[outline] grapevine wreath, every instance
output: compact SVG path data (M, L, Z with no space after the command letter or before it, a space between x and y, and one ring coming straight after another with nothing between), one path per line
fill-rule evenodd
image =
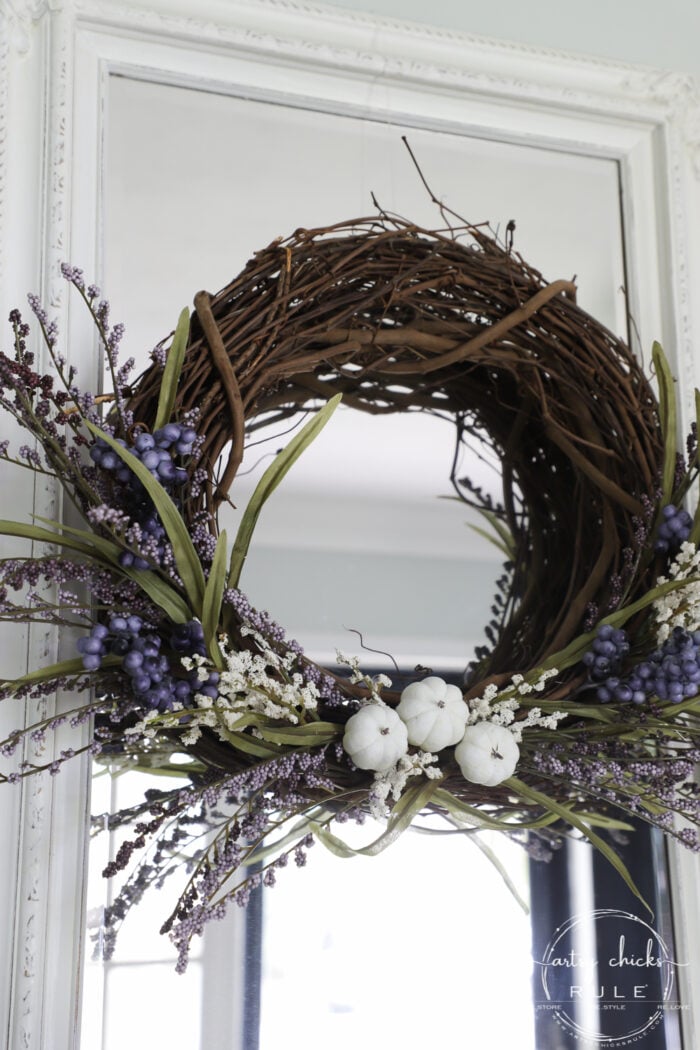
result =
M135 766L166 769L171 753L187 754L186 779L109 818L122 841L105 874L127 873L104 921L108 951L120 923L148 886L181 870L184 882L163 931L171 934L184 969L191 938L233 901L244 905L255 885L271 885L290 857L301 863L315 839L342 856L377 853L428 812L468 835L496 828L543 857L569 833L587 837L635 888L614 847L614 836L640 817L697 850L700 804L692 776L700 751L700 517L682 509L698 471L696 429L679 451L672 377L659 346L652 352L658 398L631 350L579 307L571 281L548 282L484 226L432 231L381 215L319 230L301 230L255 254L240 275L214 297L201 291L138 380L117 358L123 327L110 321L108 304L75 267L62 270L91 312L113 381L109 395L85 393L58 350L56 327L35 296L28 297L43 338L41 365L27 347L30 326L13 310L14 353L0 358L1 405L29 432L32 442L14 452L2 441L4 460L56 478L84 524L2 522L2 533L34 541L32 554L2 562L2 618L73 627L78 649L59 663L2 683L5 697L41 697L65 687L77 698L73 709L15 731L2 744L8 783L47 769L57 773L72 751L41 759L45 733L65 723L94 725L89 752ZM474 440L489 444L502 464L502 499L496 503L454 468L452 480L457 496L482 512L506 561L485 638L459 688L423 668L399 683L363 673L356 658L342 658L335 672L316 665L238 586L259 511L297 458L323 428L341 396L344 404L369 413L428 411L454 420L457 450ZM265 472L240 520L232 547L218 524L218 509L231 498L246 441L302 413L309 415ZM375 841L357 852L343 842L342 824L368 814L385 822Z

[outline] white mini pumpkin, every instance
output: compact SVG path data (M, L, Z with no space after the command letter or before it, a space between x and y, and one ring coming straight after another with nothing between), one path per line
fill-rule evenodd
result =
M455 749L455 757L466 780L486 786L494 786L509 778L513 774L520 756L519 748L511 731L505 727L484 721L468 726L461 741Z
M400 757L406 753L408 748L408 739L406 727L395 710L380 704L370 703L359 709L347 722L343 738L343 747L354 763L360 769L386 772L394 766Z
M396 711L407 727L409 742L425 751L436 752L460 742L470 712L458 686L448 685L441 677L431 676L407 686L403 691Z

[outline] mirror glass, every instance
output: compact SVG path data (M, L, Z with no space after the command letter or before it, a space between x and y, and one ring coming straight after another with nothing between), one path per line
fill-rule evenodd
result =
M335 664L336 649L361 655L362 666L388 668L395 662L404 670L420 665L462 672L476 645L484 642L483 629L503 559L497 548L475 529L486 526L482 517L457 497L449 479L455 450L455 428L451 420L416 412L377 417L340 405L318 439L305 451L261 515L241 579L241 587L282 624L294 629L296 638L325 665ZM237 507L244 508L255 484L273 454L289 436L269 440L248 450L231 496ZM486 445L479 456L460 455L458 475L470 472L496 500L500 497L500 468ZM226 507L220 519L234 536L237 513Z
M441 223L401 142L405 131L435 192L472 221L501 226L516 218L516 248L552 279L577 275L581 304L615 331L625 331L618 173L614 162L436 130L396 126L322 112L112 76L109 87L104 205L104 289L127 328L125 348L142 362L202 286L214 292L238 272L252 252L301 225L309 227L372 212L371 191L384 206L429 227ZM170 944L157 933L176 886L150 891L125 927L113 962L87 965L83 1050L117 1050L134 1041L186 1048L256 1046L242 1019L259 1017L261 1050L273 1050L294 1030L312 1047L375 1045L378 1027L398 1045L417 1048L462 1034L465 1044L534 1048L530 986L530 931L527 917L476 842L416 831L378 858L341 861L315 846L304 869L286 871L275 889L263 893L263 920L252 933L243 913L234 913L200 942L187 975L176 976ZM386 666L389 652L406 671L419 663L459 675L480 639L500 565L497 554L472 531L465 505L447 500L455 434L448 421L422 416L372 417L342 408L285 480L262 516L241 584L255 606L269 609L317 660L332 660L337 647L358 654L368 669ZM92 805L96 826L151 786L148 776L97 767ZM96 929L107 892L98 872L119 841L118 830L94 839L87 924ZM231 531L259 472L285 438L250 449L229 515ZM521 897L528 899L527 858L520 847L497 838L489 841ZM245 945L262 936L261 981L244 965ZM152 1011L155 1003L177 1002L177 1009ZM471 989L469 1014L464 1011L463 988ZM497 485L497 472L487 470L487 485ZM464 474L483 467L465 462Z

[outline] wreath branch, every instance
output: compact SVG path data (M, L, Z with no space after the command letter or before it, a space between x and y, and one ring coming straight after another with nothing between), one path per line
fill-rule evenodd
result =
M194 931L231 898L242 904L256 878L271 880L291 849L300 864L311 834L344 857L353 853L331 829L332 822L366 814L388 816L389 828L372 851L425 810L471 827L492 827L522 840L539 834L546 845L575 830L591 839L626 878L627 872L593 827L620 828L619 814L636 813L665 829L678 812L700 827L700 802L686 781L700 753L700 572L699 523L676 505L698 477L697 435L691 436L687 468L677 455L673 380L660 348L653 355L660 400L630 349L578 305L573 281L548 282L513 250L510 223L504 248L489 230L467 224L435 232L384 213L274 240L218 293L197 292L193 322L184 310L170 348L133 384L114 368L121 325L110 331L98 292L81 293L96 319L119 391L103 425L92 395L53 390L53 378L35 373L23 344L29 329L13 311L16 357L0 356L1 402L43 447L0 456L43 474L52 464L86 519L84 530L0 523L0 532L57 546L60 555L3 561L0 617L64 623L71 608L87 630L76 659L2 684L6 696L43 695L58 684L99 684L100 712L96 744L153 769L175 749L188 753L188 785L134 815L134 838L122 844L109 871L115 874L153 833L159 845L124 892L135 901L148 878L162 879L180 863L193 862L193 879L172 915L172 934L184 953ZM483 635L460 690L424 670L402 691L361 671L355 658L338 658L342 671L319 667L237 588L260 510L343 396L348 407L372 414L423 411L455 423L456 441L450 476L458 498L481 513L506 561ZM310 417L268 466L240 520L230 559L216 517L239 472L246 434L279 439L275 426L302 413ZM445 687L437 711L455 704L462 739L408 735L410 700ZM502 496L461 475L464 449L476 447L479 462L500 463ZM486 761L508 771L485 781L466 751L485 735L500 737L486 746ZM399 749L367 761L363 732L372 725L383 750L393 722ZM10 734L0 749L8 760L27 736L38 743L53 721ZM64 583L76 579L95 596L95 606L74 605ZM241 871L251 843L260 844L261 876ZM262 840L296 815L303 820L268 846ZM21 764L7 779L33 774L44 760ZM35 308L52 356L54 328ZM43 583L59 588L58 601L47 601L38 591ZM9 593L31 591L24 612ZM429 557L440 537L429 536L425 553ZM465 568L464 601L472 600ZM67 277L82 289L79 270Z

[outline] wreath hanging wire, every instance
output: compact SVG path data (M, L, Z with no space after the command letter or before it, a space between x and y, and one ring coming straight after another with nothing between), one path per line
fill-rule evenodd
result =
M673 380L659 346L653 356L659 399L628 347L578 306L571 281L549 282L482 226L435 232L383 215L295 233L257 253L238 276L215 296L201 291L173 334L154 351L153 364L134 382L117 357L123 326L110 324L108 305L75 267L63 271L93 315L115 390L106 407L83 391L58 353L56 328L35 296L30 298L54 373L39 373L26 344L30 326L13 310L14 354L0 357L1 404L27 429L39 448L1 449L4 459L57 478L85 519L85 528L3 522L0 531L45 545L46 552L3 562L1 616L78 627L80 656L3 683L4 697L37 696L68 686L80 697L71 720L96 719L90 751L139 766L165 766L172 751L188 753L187 782L111 818L126 836L105 874L132 869L105 920L108 949L124 916L151 882L161 882L186 859L194 869L163 929L176 941L182 970L191 938L232 901L244 905L251 891L318 839L341 856L352 855L337 826L370 812L387 823L369 853L383 849L420 814L432 811L466 833L496 827L540 856L571 833L586 835L635 889L608 836L639 816L696 849L700 810L692 773L698 757L700 658L699 517L681 509L699 470L695 430L683 457L677 447ZM353 658L342 675L318 666L239 590L241 572L259 513L293 463L326 424L341 396L344 404L368 413L433 412L454 418L457 444L486 441L502 465L503 498L497 503L453 469L455 494L482 512L504 552L505 569L484 644L470 664L462 691L431 675L399 692L384 676L366 676ZM218 511L234 494L247 437L306 411L313 413L267 470L243 514L230 553ZM12 733L1 745L12 782L46 768L21 749L64 721L63 716ZM55 773L73 752L64 752L47 766ZM89 596L81 598L74 584L89 583Z

